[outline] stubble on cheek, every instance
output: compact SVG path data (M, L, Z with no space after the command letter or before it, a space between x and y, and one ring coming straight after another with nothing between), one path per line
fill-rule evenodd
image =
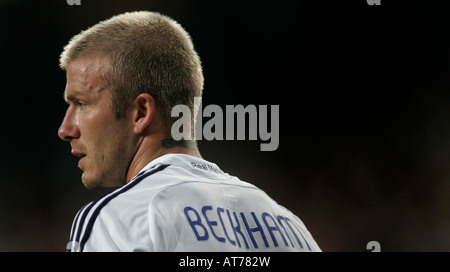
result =
M116 143L115 147L107 154L99 154L96 169L97 172L93 176L91 181L84 183L86 187L92 189L106 187L119 187L126 184L126 178L130 157L126 154L130 154L124 146Z

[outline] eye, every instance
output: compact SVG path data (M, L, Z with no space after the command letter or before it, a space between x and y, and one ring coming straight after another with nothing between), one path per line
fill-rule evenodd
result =
M87 106L86 105L86 103L81 101L76 101L76 104L81 107Z

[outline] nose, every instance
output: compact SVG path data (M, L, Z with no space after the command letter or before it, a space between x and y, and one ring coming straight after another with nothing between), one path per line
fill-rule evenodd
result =
M80 133L76 119L72 110L70 106L69 107L61 124L58 130L58 135L62 140L66 141L70 141L74 139L79 138L80 134Z

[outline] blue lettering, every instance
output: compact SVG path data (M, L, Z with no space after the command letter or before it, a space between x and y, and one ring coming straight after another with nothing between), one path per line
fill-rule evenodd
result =
M269 247L269 245L266 238L263 230L254 212L251 212L251 214L253 218L256 225L256 227L252 228L250 228L245 217L244 213L240 212L242 213L240 213L243 220L245 226L252 242L254 247L257 248L258 248L258 246L254 237L252 233L255 232L260 232L263 240L266 247Z
M231 245L249 249L251 244L246 239L250 239L254 249L258 249L261 245L261 239L267 249L271 246L278 247L283 243L278 241L281 236L285 246L296 247L295 240L303 250L305 244L307 249L311 250L311 248L302 232L300 227L295 220L281 215L277 216L266 212L256 214L252 212L247 213L225 209L221 207L216 208L210 205L201 207L201 212L199 206L198 209L188 206L184 207L184 214L198 241L208 241L210 233L218 242L225 243L229 242ZM273 244L269 244L265 231L269 234ZM227 213L228 222L224 222L224 214ZM230 232L234 232L234 239L231 238ZM220 230L219 223L222 227L224 233ZM257 232L261 236L254 236ZM249 215L251 215L252 221Z
M231 244L235 246L236 244L236 242L230 239L230 238L227 233L226 228L223 222L223 220L221 216L221 213L225 212L224 211L224 209L219 207L217 209L218 216L222 225L225 235L228 240Z
M282 216L277 216L277 219L280 225L283 229L286 235L290 242L292 247L295 248L295 246L286 229L282 223L281 220L287 220Z
M289 224L290 219L286 217L282 217L283 219L286 223L289 228L294 235L301 248L303 248L303 246L299 238L296 234L296 233L292 227L291 224ZM294 225L295 229L296 227L297 232L299 232L306 244L309 250L311 250L311 249L308 243L300 230ZM279 218L279 222L281 222L280 220Z
M233 221L230 214L229 210L227 210L227 212L232 228L234 231L237 243L238 243L239 247L241 247L241 245L239 239L237 235L237 233L239 233L243 239L244 242L246 246L246 248L250 248L249 247L244 235L240 229L240 225L237 217L235 212L233 212L236 222L236 226L234 226Z
M294 226L300 234L305 242L310 252L311 250L311 248L308 243L306 239L303 235L302 233L295 224L294 222Z
M208 232L206 228L201 222L201 218L199 214L194 208L188 206L184 208L184 213L193 231L196 236L198 241L205 240L207 240L209 237ZM202 237L198 232L196 226L198 226L203 229L204 233L204 234ZM193 211L196 217L196 220L192 220L189 214L189 211Z
M212 206L204 206L202 209L202 213L205 218L207 223L209 227L211 232L216 239L221 242L225 242L225 238L217 236L213 229L213 226L217 226L217 221L212 221L207 217L206 213L208 210L212 210Z
M262 218L266 226L271 237L275 247L278 247L278 243L273 233L274 231L278 231L280 234L286 246L288 246L288 244L285 238L280 229L276 223L275 219L269 214L265 212L262 214ZM275 226L270 226L267 221L266 218L269 217L272 221L274 225Z

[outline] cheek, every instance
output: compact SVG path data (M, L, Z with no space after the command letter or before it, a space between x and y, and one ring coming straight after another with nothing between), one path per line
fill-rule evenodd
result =
M122 168L128 164L124 161L133 153L132 146L133 146L130 137L126 134L124 127L110 126L112 127L103 127L102 129L98 129L98 133L95 135L91 135L91 142L88 144L91 150L97 168L102 169L105 171L114 171L114 168Z
M79 115L78 119L81 136L86 145L95 151L101 150L108 142L110 138L114 137L114 132L112 128L114 120L109 115L105 114L99 110L91 109L93 110L87 110Z

